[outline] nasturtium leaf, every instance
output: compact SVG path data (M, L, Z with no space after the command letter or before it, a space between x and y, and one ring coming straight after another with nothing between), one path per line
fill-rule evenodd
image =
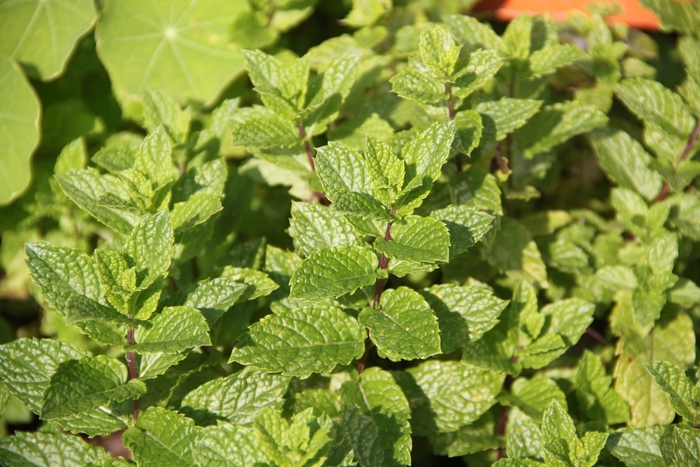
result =
M530 99L520 99L504 97L499 100L480 103L475 108L481 115L484 127L483 132L483 139L487 141L493 141L497 142L503 140L508 134L524 125L540 108L542 101Z
M355 459L362 465L397 467L408 465L411 459L410 453L412 444L409 420L411 416L410 407L405 395L389 373L377 367L372 367L363 372L360 376L343 384L341 391L343 409L342 428L353 449Z
M320 250L336 246L345 246L360 245L358 234L354 227L343 215L317 203L310 203L294 202L292 205L289 234L294 240L296 251L303 255L308 256Z
M88 353L69 344L49 339L28 339L22 338L0 346L0 380L8 391L24 402L29 409L38 414L40 410L42 395L49 385L49 380L60 364L69 360L78 359L89 356Z
M289 387L290 378L281 375L269 374L249 368L224 378L219 378L202 385L186 395L182 402L181 411L192 417L200 424L214 423L218 420L226 420L237 425L250 424L257 414L262 408L281 409L284 402L284 395Z
M185 306L166 307L160 314L150 320L148 327L142 326L138 327L134 335L136 343L129 348L141 353L153 352L176 353L197 346L211 345L208 326L204 316L197 309Z
M467 205L455 205L432 212L431 217L442 221L448 229L450 238L450 258L465 251L476 244L492 227L493 217L489 214Z
M450 235L445 225L441 222L431 217L423 217L410 215L405 217L401 223L395 223L391 229L391 240L388 241L379 237L374 244L374 248L388 257L393 259L420 262L432 262L439 261L446 262L449 258Z
M421 59L423 63L434 77L443 81L447 80L452 76L456 64L459 57L460 47L456 45L446 28L435 26L428 29L421 34L419 45L419 51Z
M412 433L417 436L424 436L436 433L452 432L475 421L496 402L496 396L501 389L505 374L480 368L458 361L429 360L404 372L393 373L395 379L403 391L411 406L411 421Z
M140 414L135 426L125 431L122 438L125 446L131 450L134 458L139 465L166 465L174 467L195 467L192 450L198 443L202 430L194 425L194 421L178 413L159 407L152 407Z
M360 313L359 318L360 323L369 328L371 340L377 345L379 355L393 361L418 359L441 353L440 346L440 331L435 314L420 294L406 287L384 291L377 309L368 307Z
M408 69L400 72L393 76L390 81L392 84L392 91L404 99L414 100L426 104L434 104L446 99L447 95L445 89L445 84L436 79L425 74L418 70Z
M669 396L669 400L674 410L688 422L694 423L700 419L700 411L697 402L693 400L693 383L680 368L666 361L654 361L645 363L646 368L663 391Z
M255 365L269 372L280 372L284 375L291 376L307 377L313 373L329 372L338 365L346 365L364 353L364 335L356 319L337 308L326 305L313 306L274 314L249 327L248 331L240 337L231 355L231 360L247 365Z
M104 450L87 443L79 437L59 432L34 432L18 431L13 435L0 440L0 461L4 465L22 467L84 467L92 462L102 466L101 461L107 461L111 458Z
M135 263L138 285L142 287L150 285L159 277L165 275L172 261L172 246L174 241L170 218L168 211L161 211L144 219L140 224L136 226L127 239L122 252Z
M159 89L179 102L212 103L223 89L225 85L243 71L243 60L239 51L228 43L227 28L239 13L247 9L246 2L233 2L222 5L201 1L189 2L180 0L173 3L160 0L122 0L106 2L96 29L97 52L105 66L115 87L128 93L142 95L151 89Z
M664 431L660 440L660 448L666 465L683 466L691 466L700 464L700 430L686 426L678 425L669 425Z
M0 205L8 204L20 195L28 186L31 178L30 159L39 142L40 112L39 103L35 93L18 65L6 57L0 57L0 125L3 129L0 139L0 146L4 148L0 157L0 165L2 165L0 188ZM12 4L0 5L0 23L15 22L2 14ZM7 44L2 38L5 31L11 29L6 26L0 28L0 56L3 46Z
M138 398L146 392L146 386L142 381L137 379L129 380L126 366L117 360L101 355L93 358L83 358L79 360L68 360L60 364L50 380L49 385L43 396L41 411L41 417L46 420L74 415L110 402Z
M629 421L629 407L623 398L611 387L612 379L607 373L600 359L591 352L586 351L579 364L574 383L575 392L580 409L586 414L589 419L596 421L604 421L608 426Z
M88 0L73 0L66 2L51 0L31 0L22 2L3 1L0 5L0 55L11 58L23 64L31 76L45 81L55 78L61 74L80 37L86 34L95 22L97 17L94 4Z
M325 189L325 193L329 200L334 201L341 192L350 192L371 195L372 191L369 172L362 156L358 151L338 143L331 142L326 146L317 149L316 163L318 176Z
M660 440L663 428L659 426L649 426L644 428L631 427L627 427L610 434L606 443L606 447L615 457L624 462L627 467L666 467L666 463L662 455L660 447Z
M376 279L376 270L378 266L377 256L371 250L357 246L345 246L343 247L334 247L321 250L306 258L292 276L290 297L295 298L303 298L311 300L321 300L327 298L335 298L352 292L361 287L372 285Z
M450 354L460 346L479 339L499 322L498 317L508 303L496 297L488 289L469 286L460 286L452 284L439 284L419 292L437 315L440 331L441 349L443 354Z

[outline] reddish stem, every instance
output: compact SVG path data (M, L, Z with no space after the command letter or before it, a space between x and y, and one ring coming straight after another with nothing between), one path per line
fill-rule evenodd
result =
M138 378L138 370L137 366L136 355L134 351L127 351L128 378L130 380ZM133 416L134 420L137 420L141 410L140 403L140 399L132 399L132 406ZM127 341L129 345L134 345L135 342L134 337L134 330L131 326L127 330ZM133 319L132 318L129 314L129 319Z
M682 153L677 166L674 167L674 174L680 164L690 155L692 148L700 135L700 119L698 122L685 147ZM670 191L670 187L668 182L665 182L663 187L656 199L655 202L660 202L664 200Z
M313 151L309 141L306 138L306 132L304 126L302 122L298 122L298 126L300 138L304 141L304 146L308 161L312 171L316 171L315 165L313 157Z

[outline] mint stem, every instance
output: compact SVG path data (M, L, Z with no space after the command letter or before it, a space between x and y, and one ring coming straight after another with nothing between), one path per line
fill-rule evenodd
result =
M447 103L448 117L453 121L455 117L454 108L453 97L451 85L449 83L445 83L445 91L448 96ZM456 154L454 160L455 158L455 162L458 172L463 172L464 171L461 159L460 154Z
M700 119L698 122L682 153L678 163L679 166L690 154L692 148L700 135ZM670 186L668 182L665 182L661 191L654 202L660 202L664 200L668 194L670 190ZM678 167L677 165L674 169L674 174Z
M137 366L136 355L134 351L127 351L128 379L130 380L138 378L138 370ZM132 399L132 406L133 416L134 420L137 420L141 410L140 403L140 399ZM134 337L134 328L130 327L127 330L127 341L129 345L134 345L135 342ZM129 315L129 319L133 319L131 315Z
M307 138L306 140L306 132L303 124L299 120L298 126L300 138L303 140L304 146L308 161L312 171L315 172L316 170L314 161L313 156L313 150Z

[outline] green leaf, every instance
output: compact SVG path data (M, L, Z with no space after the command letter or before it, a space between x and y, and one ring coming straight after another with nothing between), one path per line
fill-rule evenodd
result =
M88 353L69 344L49 339L28 339L22 338L0 346L0 378L5 388L12 394L26 404L27 408L36 413L40 412L42 395L49 385L49 380L60 364L69 360L78 359L89 356Z
M592 132L591 139L599 161L608 176L622 187L636 191L650 201L656 198L664 182L659 174L649 168L652 158L644 149L642 145L632 138L625 131L606 128Z
M377 347L380 356L394 361L424 358L440 353L440 341L439 328L436 317L427 302L416 292L406 287L386 291L382 294L378 309L367 307L361 312L358 318L361 324L370 330L370 337Z
M529 58L529 62L530 72L532 76L537 77L554 73L558 69L586 57L585 53L581 48L576 45L568 44L556 44L546 46L533 52Z
M608 117L594 106L581 104L576 101L568 101L563 103L558 103L544 108L533 117L516 133L518 140L518 145L523 151L524 157L530 159L541 153L547 152L559 144L569 140L576 135L581 134L602 126L608 122Z
M377 367L372 367L363 372L358 378L344 383L341 389L343 408L342 426L346 436L353 448L355 459L362 465L375 466L398 467L410 464L411 458L410 452L412 446L410 420L411 414L409 404L401 389L389 373Z
M350 27L359 28L365 26L371 26L392 9L392 0L353 0L352 5L353 5L352 9L346 18L341 21Z
M685 419L685 421L693 423L700 420L700 416L697 405L693 399L693 383L680 368L668 362L662 361L646 362L645 365L647 369L657 383L669 397L670 402L675 411Z
M475 421L493 405L502 386L504 374L476 367L463 362L431 360L423 363L404 372L393 372L394 377L406 396L411 406L411 421L412 431L415 436L426 436L435 433L452 432Z
M172 260L173 233L169 215L167 211L162 211L146 218L136 226L127 239L122 252L132 261L136 268L137 282L140 287L145 287L151 284L158 278L166 275Z
M696 195L682 193L673 196L669 198L669 202L673 205L671 219L682 235L696 241L700 241L700 201Z
M255 86L255 90L260 94L264 104L281 117L292 120L304 103L309 71L308 59L294 60L289 66L285 66L280 60L259 50L247 50L243 52L249 77Z
M182 111L176 101L163 92L156 90L151 90L146 93L144 100L144 115L145 125L151 132L155 131L158 126L163 126L172 140L177 144L185 144L189 131L192 115L189 109Z
M192 451L197 444L201 435L201 429L195 426L193 421L175 412L159 407L151 407L139 415L136 425L125 431L122 437L125 446L131 450L138 465L166 465L174 467L191 467L195 466Z
M660 440L663 428L658 426L650 426L641 428L631 427L624 428L616 432L609 435L606 446L611 453L629 467L665 467L667 465L662 456L660 446Z
M560 405L565 408L567 407L566 396L554 380L543 376L536 376L530 379L520 377L515 380L511 388L511 395L504 391L498 397L500 404L516 407L521 411L538 422L542 421L543 414L550 405L552 401L556 401ZM522 449L522 446L516 445L516 449Z
M128 348L140 353L161 352L168 354L181 352L192 347L211 345L209 334L209 327L203 315L196 309L184 306L166 308L154 318L149 321L150 327L138 327L134 335L136 343Z
M403 161L399 159L392 148L388 144L368 136L366 144L365 160L375 195L377 199L387 206L392 206L403 185L405 173L405 169Z
M309 300L321 300L327 298L336 298L354 291L361 287L372 285L376 279L376 270L378 266L378 259L372 251L358 246L348 246L344 247L334 247L318 251L304 260L292 276L290 298L305 298Z
M467 455L498 448L499 444L495 434L496 418L493 410L487 412L478 420L454 432L431 435L429 439L434 454L451 457Z
M107 461L110 457L105 451L85 442L81 438L58 432L34 432L18 431L13 435L0 440L0 455L3 465L22 467L83 467L91 462Z
M140 171L149 178L154 189L170 182L173 178L172 148L170 140L166 131L163 126L158 126L155 130L146 137L141 144L137 152L133 168Z
M247 4L238 2L221 5L206 3L187 4L183 3L173 4L160 0L107 1L102 12L96 30L97 52L109 75L114 86L129 93L142 95L151 89L157 89L172 97L179 102L213 103L228 83L243 71L243 60L240 52L229 44L227 38L227 29L239 13L247 9Z
M524 417L515 419L507 424L506 439L507 458L513 458L513 463L517 463L517 465L529 465L520 463L528 460L527 457L542 458L543 438L542 433L538 425L530 418ZM531 462L536 466L540 466L543 464ZM500 466L502 461L499 461L495 466Z
M446 262L449 258L450 235L445 225L441 222L431 217L406 216L401 223L394 224L391 230L391 241L379 237L374 243L374 247L378 252L383 253L388 257L399 261L403 260L419 262L433 262L437 261Z
M308 256L320 250L332 247L349 246L359 246L360 242L357 231L346 219L343 215L322 205L303 202L292 202L289 234L294 240L296 251L303 255Z
M517 59L527 59L530 54L531 44L532 27L533 23L532 18L528 15L519 15L508 24L502 36L503 41L501 45L501 52L508 56Z
M239 372L224 378L219 378L202 385L186 395L182 402L181 411L189 415L201 424L207 424L222 420L226 420L237 425L249 425L262 408L281 409L291 379L282 375L268 374L251 368L247 368Z
M474 49L483 48L493 50L498 50L502 47L503 40L496 34L488 23L483 23L473 17L465 15L452 15L443 17L443 21L447 24L458 43L467 44Z
M651 10L660 18L662 30L667 31L675 30L683 33L692 34L698 31L698 23L700 20L700 15L695 7L692 3L688 4L681 2L669 2L662 0L641 0L642 5Z
M484 127L483 131L484 133L483 140L497 142L503 140L508 134L521 127L538 111L543 101L528 99L520 99L504 97L496 101L483 102L477 105L476 109L481 116Z
M473 207L465 205L453 205L446 208L431 212L430 216L443 222L449 231L450 243L450 258L467 250L476 244L492 227L494 217Z
M66 303L64 311L66 320L68 324L81 323L87 321L109 321L117 324L128 325L130 319L125 315L112 308L104 306L83 296L72 296Z
M488 289L470 286L461 286L450 284L439 284L419 292L428 303L437 316L440 330L441 349L443 354L449 354L468 342L480 339L499 322L498 317L506 306L507 302L496 297Z
M226 467L232 465L254 465L258 463L262 463L266 460L261 452L252 428L223 423L218 425L210 426L204 428L198 442L193 448L193 457L196 464L209 467Z
M82 412L94 408L112 401L119 401L138 398L146 392L146 386L142 381L137 379L129 380L126 367L120 362L114 359L102 355L92 358L85 358L78 360L70 360L60 363L56 371L52 376L48 387L44 393L41 410L41 418L45 420L64 417Z
M330 142L328 145L317 149L316 166L319 178L324 187L327 198L334 202L340 193L351 192L370 195L372 191L369 172L362 156L358 151L338 143Z
M222 277L208 280L199 281L181 290L175 298L175 304L187 307L199 309L210 327L235 303L248 291L249 287L231 278Z
M455 95L462 97L467 97L475 90L484 85L496 74L503 64L502 60L496 52L491 50L478 50L470 55L468 64L463 68L455 73Z
M3 26L0 30L0 55L10 57L23 64L30 75L45 81L55 78L60 75L74 50L79 39L89 31L95 22L97 17L94 3L84 0L74 0L68 3L53 0L47 1L32 0L28 2L4 2L0 7L0 22Z
M595 464L608 436L608 433L588 432L581 441L577 436L573 421L564 409L555 401L548 407L543 416L542 430L544 437L544 458L547 464L554 465L577 465L585 467L591 467Z
M453 142L452 152L456 154L462 154L469 156L473 150L477 147L481 139L483 128L480 114L472 109L467 109L456 113L454 118L456 129L455 138Z
M313 373L331 372L337 365L346 365L364 353L364 333L355 319L337 308L325 305L315 306L292 310L271 315L252 325L244 335L239 338L230 360L246 365L255 365L269 372L280 372L284 375L306 377Z
M0 125L4 130L0 136L0 145L4 148L0 160L2 167L2 183L0 183L0 205L8 204L20 195L28 186L31 178L30 159L39 142L40 113L39 102L35 93L18 65L9 59L2 57L0 61ZM3 16L12 4L6 4L4 8L0 5L0 23L8 25L8 18L3 20ZM7 43L1 36L11 28L2 28L0 35L0 52ZM12 20L9 24L14 25L16 20Z
M426 104L434 104L446 99L447 95L445 89L445 84L437 79L426 75L419 70L407 69L396 74L389 80L392 84L392 91L404 99L414 100Z
M292 123L279 117L274 111L258 106L253 106L239 116L232 129L233 133L232 145L254 150L278 147L290 147L300 144L301 140L298 131Z
M248 268L239 268L226 266L221 274L221 279L230 279L238 283L247 287L241 297L241 300L251 300L268 295L280 287L268 275L260 271Z
M444 82L452 76L459 56L460 48L456 44L446 29L439 26L432 26L421 34L419 45L419 51L421 59L423 63L434 77Z
M609 425L623 423L629 420L629 407L623 398L611 387L612 379L606 372L600 359L589 351L585 351L578 368L574 382L577 400L581 409L590 420L600 420Z
M683 466L691 466L700 464L700 430L688 427L672 425L665 429L660 441L660 446L666 465Z

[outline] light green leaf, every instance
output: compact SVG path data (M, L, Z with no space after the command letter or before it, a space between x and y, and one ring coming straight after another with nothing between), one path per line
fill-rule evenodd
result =
M542 458L542 443L543 445L542 433L538 425L530 418L524 417L515 419L508 422L506 434L506 451L508 458L513 458L513 467L528 466L531 464L523 464L520 462L527 461L527 457L538 458ZM530 461L537 467L543 464L537 463ZM501 466L503 461L499 461L495 466Z
M339 364L346 365L364 353L364 333L355 319L337 308L325 305L315 306L292 310L271 315L252 325L244 335L240 337L231 355L231 360L246 365L255 365L269 372L280 372L284 375L306 377L313 373L330 372Z
M397 196L403 185L405 173L405 169L403 161L399 159L393 150L388 144L368 136L366 145L365 160L370 176L376 198L387 206L392 206Z
M467 109L462 111L457 112L454 119L456 128L455 138L453 142L452 152L456 154L463 154L469 157L473 150L477 147L482 137L483 127L481 117L479 113L472 109Z
M193 458L197 465L212 467L220 467L253 465L266 462L252 429L244 426L222 423L218 425L205 427L197 443L193 448Z
M458 175L450 181L451 196L455 204L466 204L488 212L495 215L502 215L503 213L501 202L501 191L498 181L495 176L475 166L473 166L462 175Z
M171 221L174 233L180 243L185 239L188 231L210 219L213 215L222 210L220 199L220 195L200 192L192 195L185 201L174 204L171 214Z
M557 69L568 65L578 60L582 59L587 56L584 51L576 45L568 44L555 44L546 46L533 52L529 58L530 73L535 77L538 77L554 73Z
M671 219L682 235L696 241L700 241L700 199L695 195L682 193L673 196L669 198L669 202L673 205L672 215Z
M390 242L380 237L374 243L374 248L381 253L392 259L422 262L448 261L449 257L450 236L445 224L431 217L406 216L401 223L397 223L392 226Z
M169 213L164 210L146 218L136 226L127 239L122 252L127 255L136 267L137 283L140 287L145 287L151 284L159 277L165 276L172 261L172 253L174 238Z
M646 368L653 377L656 382L664 391L669 396L669 400L674 410L688 422L694 423L700 419L700 415L697 404L693 400L693 383L680 368L666 361L655 361L645 363Z
M231 279L242 285L247 286L240 300L251 300L268 295L280 286L266 274L260 271L248 268L239 268L226 266L221 274L221 279Z
M394 377L406 396L411 406L411 423L413 435L424 436L455 431L474 422L496 402L496 396L502 388L504 374L476 367L463 362L451 361L429 360L404 372L395 372Z
M662 178L654 171L649 168L652 158L644 149L642 145L632 138L625 131L606 128L592 132L591 139L599 161L608 176L622 187L636 191L650 201L656 198L663 184Z
M617 218L634 234L643 236L647 234L647 226L649 214L649 209L647 204L641 196L634 192L623 188L614 188L611 193L611 204L616 211Z
M304 260L292 276L290 298L305 298L311 300L321 300L325 298L336 298L354 291L361 287L372 285L376 279L376 270L378 266L378 259L372 251L358 246L349 246L345 247L334 247L318 251Z
M492 228L493 216L467 205L453 205L446 208L431 212L431 217L442 221L448 229L450 238L450 258L465 251L473 246Z
M57 432L34 432L18 431L13 435L0 440L0 455L3 465L22 467L83 467L91 462L99 463L103 461L107 461L110 457L105 451L84 441L79 437Z
M428 76L420 71L412 69L407 69L396 74L389 80L392 84L392 91L404 99L414 100L426 104L433 104L445 99L447 96L444 83L435 78Z
M243 71L243 60L240 52L229 44L227 29L239 13L247 9L246 3L236 2L218 5L207 2L192 3L180 0L174 3L161 0L107 1L104 6L96 31L97 51L110 76L113 86L129 93L143 95L148 89L158 89L180 102L194 102L206 104L214 102L227 83Z
M84 296L73 296L67 300L64 310L66 321L70 324L88 321L109 321L118 324L127 325L129 322L129 317L112 308L104 306Z
M341 21L350 27L359 28L365 26L371 26L392 9L392 0L353 0L352 5L353 5L352 9L346 18Z
M488 23L483 23L473 17L466 15L450 15L443 18L443 21L447 24L458 43L469 45L473 49L483 48L493 50L498 50L502 47L503 40L496 34Z
M612 379L606 372L600 359L589 351L585 351L584 355L579 364L574 383L578 403L581 410L592 420L599 420L611 425L623 423L629 420L629 407L623 398L611 387Z
M280 117L290 120L294 118L298 111L304 103L309 73L309 67L308 60L304 59L295 60L287 66L278 59L259 50L247 50L243 53L249 77L255 86L255 90L259 93L266 107L273 111Z
M131 450L134 458L139 465L166 465L174 467L195 467L192 451L197 444L201 435L201 429L195 426L192 420L177 413L160 407L152 407L140 414L135 426L125 431L122 437L125 446Z
M45 81L55 78L61 74L80 37L86 34L96 21L95 5L88 0L73 0L66 2L53 0L47 1L31 0L23 2L4 1L0 6L0 55L10 57L23 64L29 75Z
M697 33L700 20L700 15L695 5L691 3L657 0L641 0L642 5L651 10L660 18L662 30L667 31L673 30L688 34Z
M361 465L374 466L398 467L410 464L411 458L410 452L412 446L410 420L411 414L409 404L401 389L394 380L391 374L377 367L372 367L363 372L358 378L344 383L341 389L343 408L342 426L346 436L353 448L355 458Z
M666 465L689 467L700 464L700 430L684 426L672 425L665 429L660 441L660 446Z
M455 66L459 57L460 47L456 45L453 39L445 28L438 26L432 26L421 34L419 45L419 52L423 64L427 66L431 74L436 78L444 82L452 76L454 71Z
M209 334L209 327L203 315L196 309L185 306L167 307L159 314L149 321L150 327L139 326L134 335L136 343L129 348L141 353L163 352L167 354L181 352L192 347L211 345Z
M488 289L470 286L460 286L452 284L440 284L419 292L428 303L437 316L440 329L441 350L443 354L450 354L460 346L479 339L499 322L498 317L506 306L507 302L496 297Z
M533 20L529 15L519 15L508 24L502 36L501 52L510 57L523 60L529 57L531 48L532 32Z
M368 229L363 229L356 219L372 221L379 220L386 222L392 219L390 212L384 205L369 195L362 193L342 191L337 194L334 207L338 211L344 213L347 219L352 222L355 227L364 234Z
M693 305L700 304L700 288L692 281L686 278L680 278L668 292L668 300L672 303L677 304L685 308L691 308Z
M480 113L484 127L483 132L485 141L501 141L511 132L523 126L540 108L542 101L530 99L520 99L504 97L497 101L482 102L476 106L476 110Z
M128 415L121 413L118 409L121 404L115 403L116 404L104 405L70 416L54 420L64 430L76 434L84 434L91 438L98 436L106 436L118 431L128 428L129 419Z
M511 395L504 391L498 397L500 404L516 407L534 420L541 422L544 413L550 405L553 400L563 407L567 408L566 396L554 380L543 376L536 376L530 379L520 377L515 380L511 388Z
M249 286L242 284L233 278L223 277L196 282L181 290L175 298L175 304L198 309L206 320L209 326L213 325L221 316L249 290Z
M28 186L31 178L30 159L39 142L40 113L39 102L35 93L17 64L6 58L0 56L0 125L3 129L0 139L0 145L4 148L0 157L0 164L2 165L0 189L0 205L8 204L20 195ZM16 19L10 21L8 17L2 18L11 5L6 3L4 8L0 4L0 24L15 24ZM1 27L0 32L0 55L2 55L2 48L8 44L1 38L11 28Z
M573 421L566 411L555 400L543 414L542 430L544 437L544 459L548 465L578 465L584 467L591 467L595 464L607 438L607 433L587 432L582 440L578 439Z
M60 364L66 361L88 357L88 353L69 344L49 339L28 339L22 338L0 346L0 379L9 392L24 402L28 409L38 414L40 412L42 395L49 385L49 380Z
M484 85L496 74L503 64L503 61L495 51L482 49L475 52L470 55L468 64L463 68L455 73L455 88L454 93L458 96L465 98L478 88Z
M250 424L261 408L281 409L284 402L284 397L289 386L290 378L281 375L269 374L250 368L245 369L224 378L219 378L202 385L186 395L181 404L181 411L191 416L200 424L214 423L218 420L226 420L237 425Z
M429 441L435 455L454 457L477 453L498 448L499 443L494 434L496 430L496 418L493 410L487 412L480 418L476 421L454 432L437 434L429 436Z
M308 256L320 250L336 246L360 246L358 234L355 229L342 214L331 210L327 207L317 203L292 202L289 234L294 240L296 251L303 255Z
M541 153L549 151L557 145L569 140L574 136L605 125L608 121L608 117L594 106L581 104L576 101L567 101L563 103L558 103L545 107L533 117L516 133L518 145L523 151L524 157L530 159Z
M101 355L93 358L85 358L78 360L68 360L60 364L50 380L49 386L44 393L41 410L41 418L45 420L64 417L82 412L106 404L111 401L119 401L138 398L146 392L146 386L142 381L137 379L129 380L126 367L120 362L114 359Z
M244 113L240 112L232 128L233 136L232 145L252 150L256 150L277 147L291 147L302 143L297 128L290 122L280 117L273 110L258 106L253 106Z
M339 194L346 192L352 192L370 195L372 191L369 172L362 156L358 151L338 143L331 142L326 146L317 149L316 165L319 178L324 187L327 198L335 202Z
M629 467L665 467L667 465L662 456L660 448L660 440L663 428L658 426L650 426L641 428L631 427L624 428L616 432L609 435L606 446L611 453Z
M440 346L440 332L436 317L427 302L416 292L406 287L386 291L382 294L378 309L367 307L361 312L358 318L361 324L370 329L370 337L377 346L379 355L394 361L424 358L441 353Z
M151 132L155 131L157 127L162 125L172 139L177 144L185 144L189 131L192 115L188 107L185 111L181 110L177 102L161 91L157 90L151 90L146 93L144 100L144 119L146 128Z

